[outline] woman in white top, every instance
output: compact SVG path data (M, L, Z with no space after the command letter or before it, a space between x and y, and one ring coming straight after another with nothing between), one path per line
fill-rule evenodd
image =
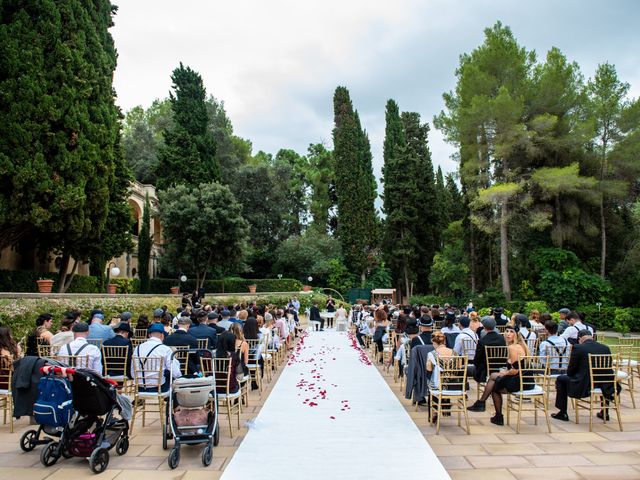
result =
M74 340L74 335L72 331L72 326L76 323L74 318L65 317L61 323L60 331L54 335L51 339L50 344L53 349L54 347L56 351L60 349L63 345L68 344Z

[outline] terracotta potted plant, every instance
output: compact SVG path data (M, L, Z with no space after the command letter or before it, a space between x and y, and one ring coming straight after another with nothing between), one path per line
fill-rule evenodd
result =
M171 294L175 295L179 294L179 287L172 287L170 288Z
M303 285L303 290L304 292L308 292L312 291L312 286L308 285Z
M107 287L107 293L110 294L116 294L117 286L119 285L115 284L108 284Z
M38 289L39 293L51 293L54 282L54 280L48 279L41 279L37 280Z
M249 293L256 293L257 287L257 285L255 284L250 284L252 285L248 285Z

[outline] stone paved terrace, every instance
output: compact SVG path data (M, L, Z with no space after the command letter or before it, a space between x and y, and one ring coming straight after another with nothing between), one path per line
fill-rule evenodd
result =
M537 480L544 478L557 480L570 479L640 479L640 410L632 410L628 392L622 392L624 432L618 432L615 421L604 426L600 420L594 420L594 432L588 432L588 423L578 425L552 420L552 434L548 433L543 420L538 426L533 425L532 413L524 414L521 434L516 434L514 427L493 425L488 421L493 412L490 400L485 413L470 413L472 435L467 435L457 424L455 417L443 419L439 436L435 434L435 427L429 427L426 407L417 412L400 392L399 383L394 383L393 375L380 367L376 367L432 447L453 479L458 480L490 478L494 480L508 479ZM245 425L239 432L234 428L234 438L230 438L225 415L221 415L221 436L219 446L214 449L214 457L211 467L203 468L200 458L201 447L183 447L179 468L173 471L168 468L166 459L169 451L162 450L157 414L152 416L144 429L137 421L129 452L120 458L113 451L108 469L98 477L104 480L160 480L171 479L194 480L214 480L220 477L248 430ZM94 477L84 459L61 460L54 466L46 468L40 464L39 455L41 447L30 453L23 453L18 446L20 435L30 427L24 418L16 423L15 433L10 434L8 425L0 425L0 480L63 480ZM256 417L278 378L277 373L270 384L266 383L264 393L250 392L249 408L240 415L242 425ZM264 452L256 452L256 458L269 451L268 447ZM403 446L389 446L400 452ZM471 390L470 398L475 399L475 390ZM376 464L372 458L372 469Z
M640 409L633 410L628 391L622 392L622 405L623 433L618 430L615 414L610 415L613 421L605 424L595 417L593 432L589 432L588 416L581 414L581 423L577 426L573 421L573 410L569 409L570 422L563 422L551 419L552 434L548 433L544 417L538 416L538 426L534 425L532 412L523 413L520 434L516 434L514 419L512 415L512 426L498 426L491 424L489 419L494 413L492 400L488 400L486 413L469 412L471 435L467 435L464 429L457 426L456 414L441 421L440 434L435 435L435 427L430 427L426 406L417 411L400 391L399 383L394 383L392 372L388 373L381 367L377 367L389 385L430 444L449 473L453 480L482 479L502 480L511 479L525 480L606 479L640 479ZM472 403L476 397L475 382L471 381L472 390L469 395ZM554 397L552 393L549 412L555 412ZM637 406L640 398L636 395Z

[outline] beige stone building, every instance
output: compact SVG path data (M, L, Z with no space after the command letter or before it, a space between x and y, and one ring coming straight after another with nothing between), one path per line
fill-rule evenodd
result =
M111 260L109 264L115 263L120 270L119 278L133 278L138 276L137 244L139 231L142 223L142 217L146 195L148 194L153 212L157 210L158 203L154 186L134 181L131 185L128 202L131 208L134 223L132 227L132 234L134 246L131 252L125 253L121 257ZM6 248L0 252L0 270L33 270L41 272L56 272L61 258L51 254L43 261L30 239L24 239L14 246ZM153 241L149 266L150 277L155 277L159 267L158 262L162 247L162 228L158 217L152 213L150 231ZM89 275L89 264L80 264L78 268L77 274L84 275Z

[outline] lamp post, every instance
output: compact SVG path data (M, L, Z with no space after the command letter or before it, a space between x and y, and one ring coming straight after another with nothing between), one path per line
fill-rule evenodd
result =
M181 293L181 284L187 282L188 279L186 275L182 274L181 274L179 278L179 286L178 284L179 289L179 293Z
M106 280L107 288L107 293L115 293L115 288L111 288L110 285L110 280L111 276L116 277L120 274L120 270L117 265L114 261L113 261L108 264L107 269L107 282Z

